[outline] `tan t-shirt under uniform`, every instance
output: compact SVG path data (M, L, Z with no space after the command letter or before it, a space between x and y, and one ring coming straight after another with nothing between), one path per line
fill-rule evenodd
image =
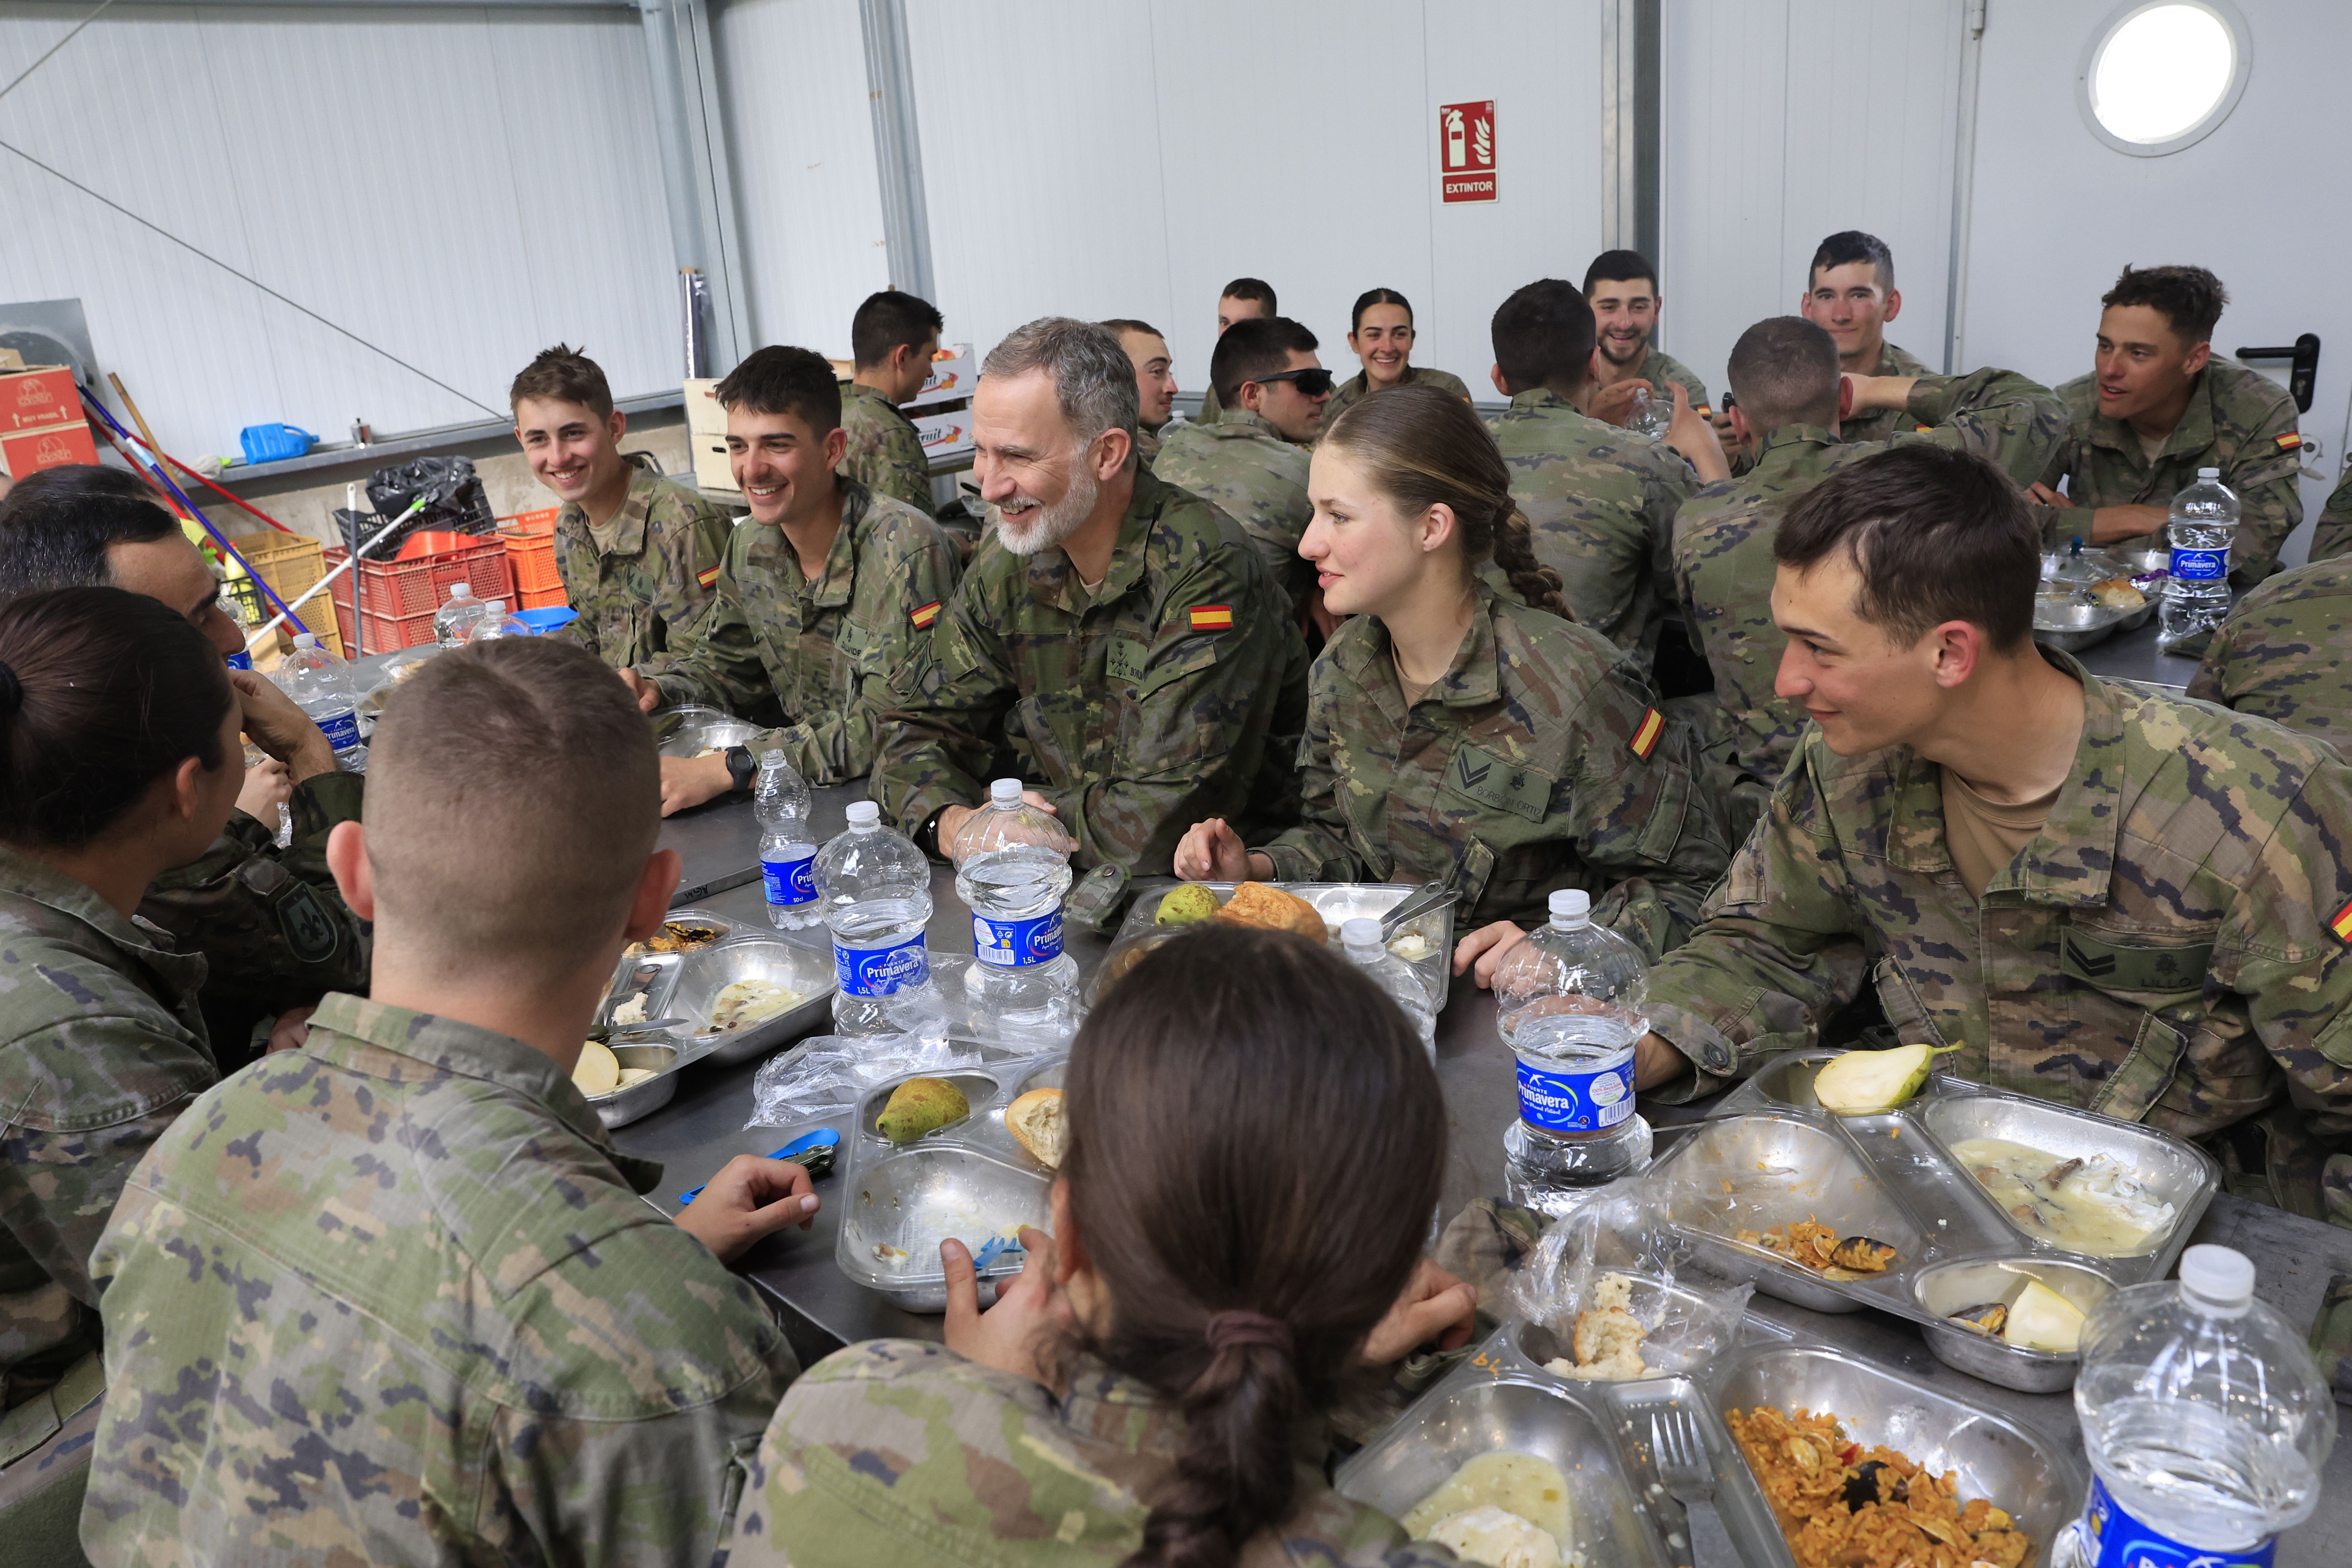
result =
M1949 767L1941 768L1941 796L1948 850L1958 873L1973 896L1980 900L1990 884L2042 829L2060 790L2054 788L2042 797L2013 805L1988 801Z

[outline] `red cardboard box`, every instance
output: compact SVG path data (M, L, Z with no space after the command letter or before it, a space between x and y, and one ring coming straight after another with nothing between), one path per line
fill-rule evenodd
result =
M17 479L42 469L72 465L95 465L99 460L93 438L86 421L16 433L0 432L0 472Z
M81 425L87 419L69 367L46 366L18 371L0 369L0 435L66 424Z

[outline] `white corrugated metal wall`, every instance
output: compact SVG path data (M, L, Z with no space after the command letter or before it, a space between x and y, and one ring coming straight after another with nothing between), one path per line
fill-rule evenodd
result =
M1762 317L1795 313L1813 250L1826 235L1853 227L1876 234L1891 246L1903 302L1887 337L1941 369L1948 292L1954 160L1963 4L1955 0L1677 0L1663 8L1664 313L1660 341L1720 394L1728 351L1741 331Z
M676 286L639 20L624 10L310 9L116 5L0 102L0 137L456 388L459 397L355 344L3 150L0 162L0 300L82 299L100 362L121 374L167 447L182 458L234 450L241 426L281 419L340 439L355 416L393 433L502 415L508 381L535 351L560 339L588 348L623 396L676 385ZM62 37L89 8L45 5L0 16L0 76L12 77Z

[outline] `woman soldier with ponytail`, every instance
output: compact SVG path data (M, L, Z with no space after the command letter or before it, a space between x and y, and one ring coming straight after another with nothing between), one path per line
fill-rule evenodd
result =
M969 1253L950 1242L946 1344L879 1340L842 1351L803 1375L777 1410L739 1512L731 1568L945 1568L951 1564L1045 1564L1096 1568L1438 1568L1451 1554L1408 1542L1392 1519L1337 1495L1325 1481L1328 1415L1416 1344L1467 1337L1472 1294L1419 1256L1445 1163L1445 1118L1433 1068L1397 1007L1345 959L1288 933L1209 924L1166 944L1137 965L1095 1008L1075 1042L1066 1078L1066 1150L1052 1191L1053 1236L1024 1230L1028 1266L987 1313L979 1311Z
M1538 564L1495 440L1466 403L1434 389L1406 385L1355 405L1328 427L1315 452L1308 489L1315 512L1299 551L1316 567L1326 606L1346 619L1314 665L1302 758L1302 823L1263 845L1247 847L1222 818L1195 824L1173 857L1177 875L1194 880L1444 881L1463 893L1462 924L1542 919L1550 891L1575 887L1591 894L1595 916L1656 958L1686 936L1729 854L1716 816L1694 793L1693 742L1664 712L1608 638L1568 620L1557 574ZM1492 577L1505 578L1519 603L1495 591Z

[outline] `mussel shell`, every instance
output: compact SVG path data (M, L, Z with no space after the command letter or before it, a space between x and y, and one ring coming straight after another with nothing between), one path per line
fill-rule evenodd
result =
M1839 1242L1831 1254L1832 1262L1842 1268L1867 1273L1883 1272L1899 1259L1899 1252L1895 1247L1870 1237L1856 1236L1844 1238Z
M1991 1302L1963 1309L1948 1315L1951 1321L1964 1324L1990 1336L1998 1337L2005 1328L2008 1308L2004 1303Z

